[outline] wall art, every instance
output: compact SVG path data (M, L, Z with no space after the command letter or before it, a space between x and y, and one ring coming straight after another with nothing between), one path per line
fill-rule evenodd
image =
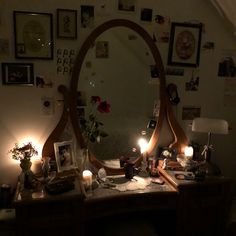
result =
M82 5L81 8L81 24L82 28L92 28L94 24L94 6L84 5Z
M170 40L169 45L168 60L168 64L171 65L185 66L192 67L196 67L199 65L200 53L201 40L202 24L183 23L179 23L173 22L171 25Z
M15 57L25 59L53 59L53 37L52 14L46 13L41 13L18 11L13 11L14 23L15 47Z
M58 38L67 39L77 39L77 10L61 9L57 9L57 36Z
M5 85L34 85L34 77L33 64L31 63L2 63L2 84Z

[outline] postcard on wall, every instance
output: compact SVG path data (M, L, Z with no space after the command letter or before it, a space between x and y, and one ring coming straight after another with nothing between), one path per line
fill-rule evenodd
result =
M236 51L234 50L224 50L222 53L218 66L218 76L221 77L235 77L236 75Z
M170 32L170 25L171 27L170 21L171 23L170 18L169 16L164 16L159 14L154 16L154 23L155 21L153 37L157 42L163 43L167 43L169 42Z
M198 71L194 71L193 69L191 77L188 82L185 83L185 90L188 91L198 91L199 83L199 78Z
M109 43L106 41L97 41L96 44L96 58L108 58L109 54Z
M192 120L197 117L200 117L201 112L201 108L200 107L190 106L186 106L182 108L182 120Z

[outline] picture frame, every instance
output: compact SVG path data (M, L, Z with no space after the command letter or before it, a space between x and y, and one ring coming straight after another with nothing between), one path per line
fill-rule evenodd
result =
M66 39L77 39L77 10L65 9L57 9L57 38Z
M168 56L168 65L184 66L191 67L196 67L199 65L200 55L201 40L202 28L202 24L182 23L173 22L171 25L170 38Z
M56 157L57 170L58 172L62 172L68 170L75 169L76 167L76 162L74 154L74 146L72 141L63 141L61 142L55 142L54 145L55 159Z
M33 63L2 63L2 84L5 85L29 85L33 86L34 84L34 70Z
M53 26L52 24L53 18L52 14L48 13L29 12L21 11L13 11L14 30L15 48L15 57L19 59L53 59Z

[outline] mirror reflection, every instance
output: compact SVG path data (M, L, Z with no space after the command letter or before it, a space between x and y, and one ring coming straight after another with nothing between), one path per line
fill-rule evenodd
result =
M136 157L140 155L140 148L138 144L138 139L142 136L148 140L153 132L153 126L158 117L159 109L159 85L158 72L153 66L155 63L151 52L145 41L134 31L128 28L122 27L116 27L103 32L96 40L88 51L82 65L78 86L78 94L77 109L79 116L82 131L85 131L84 121L96 119L96 126L88 143L89 150L100 160L113 167L120 167L116 160L123 156ZM100 101L106 102L105 111L100 112L96 109ZM86 123L87 127L91 132L91 124ZM93 97L93 101L91 103L91 97Z

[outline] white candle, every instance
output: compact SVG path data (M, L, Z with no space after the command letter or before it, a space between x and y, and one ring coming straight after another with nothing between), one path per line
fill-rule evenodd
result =
M83 181L86 187L87 186L88 187L92 185L92 172L88 170L84 170L82 174Z
M186 146L184 152L185 156L188 158L192 158L193 156L193 147L190 146Z

